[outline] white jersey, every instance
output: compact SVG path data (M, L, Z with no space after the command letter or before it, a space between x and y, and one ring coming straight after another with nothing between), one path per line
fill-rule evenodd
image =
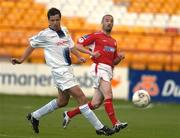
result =
M74 45L74 41L73 43L71 36L68 33L67 29L64 27L62 27L61 30L62 31L64 35L63 36L59 36L57 32L49 28L46 29L40 32L36 35L30 38L29 37L30 45L34 48L44 48L44 52L45 56L46 64L53 68L58 68L62 66L66 66L71 64L70 53L70 47L71 49Z

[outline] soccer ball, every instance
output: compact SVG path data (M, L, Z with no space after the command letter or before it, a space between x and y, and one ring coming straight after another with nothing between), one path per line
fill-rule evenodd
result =
M137 90L133 95L132 100L133 104L137 107L142 107L140 108L148 106L151 100L150 96L147 91L143 90Z

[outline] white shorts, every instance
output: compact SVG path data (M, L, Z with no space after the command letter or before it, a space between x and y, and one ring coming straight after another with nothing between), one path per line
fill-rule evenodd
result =
M110 82L113 76L113 71L112 67L106 64L101 63L97 64L93 63L91 66L90 71L91 76L92 74L92 78L94 82L94 86L92 87L97 88L98 88L100 83L100 79L102 79L106 81Z
M57 88L61 89L63 91L72 87L78 85L78 84L75 77L73 73L73 69L72 66L62 66L64 67L60 67L52 70L52 77Z

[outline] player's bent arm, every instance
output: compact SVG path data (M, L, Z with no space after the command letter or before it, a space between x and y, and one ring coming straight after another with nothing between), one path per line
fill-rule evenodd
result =
M22 57L18 59L14 58L11 59L12 64L20 64L24 62L31 54L33 52L34 48L29 45L25 50L24 54L21 56Z
M120 52L119 54L118 52L118 56L114 59L114 65L116 65L120 63L125 57L124 53L123 52Z
M89 50L85 48L84 47L83 45L79 44L78 43L76 47L78 48L76 49L83 53L87 54L91 56L93 56L93 53Z
M116 65L120 63L121 61L122 60L118 57L114 59L114 65Z
M77 44L77 48L80 52L90 55L90 57L92 57L96 58L102 55L101 54L99 51L97 51L93 52L85 48L84 47L83 45L79 44Z

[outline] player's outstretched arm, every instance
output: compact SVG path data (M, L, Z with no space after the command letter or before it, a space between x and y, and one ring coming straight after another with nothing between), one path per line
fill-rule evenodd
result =
M83 52L81 53L90 54L88 55L92 56L92 52L89 50L85 48L84 47L84 46L80 44L76 44L78 45L76 46L78 51Z
M95 57L96 58L100 56L101 55L99 51L97 51L93 52L85 48L84 47L83 45L79 44L77 44L77 47L78 51L79 51L86 54L90 55L90 57Z
M33 47L29 46L28 46L25 51L23 55L22 54L21 58L17 59L19 58L11 58L11 62L13 65L18 64L20 64L24 62L24 60L25 60L30 56L34 49Z

